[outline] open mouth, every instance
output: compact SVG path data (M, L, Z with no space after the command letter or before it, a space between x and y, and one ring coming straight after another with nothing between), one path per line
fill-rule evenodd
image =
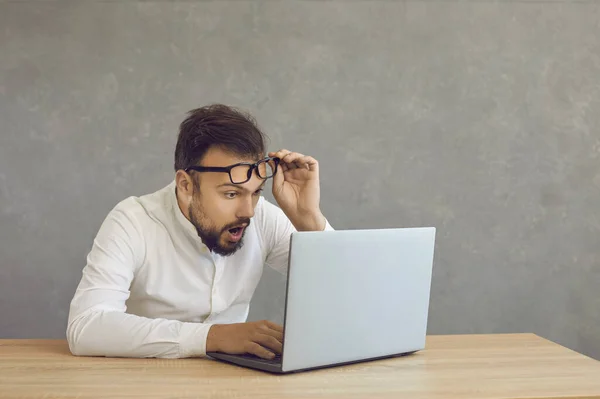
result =
M240 226L228 230L229 236L229 240L235 242L239 241L242 237L242 236L245 226Z

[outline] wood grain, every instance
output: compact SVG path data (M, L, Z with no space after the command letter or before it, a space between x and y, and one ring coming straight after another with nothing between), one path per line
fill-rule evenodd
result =
M207 359L139 359L74 357L69 352L66 342L61 340L0 340L0 398L105 398L109 397L182 398L413 398L600 398L600 362L587 357L532 334L503 334L499 335L467 335L429 336L425 350L404 358L389 359L281 376L274 375L230 365Z

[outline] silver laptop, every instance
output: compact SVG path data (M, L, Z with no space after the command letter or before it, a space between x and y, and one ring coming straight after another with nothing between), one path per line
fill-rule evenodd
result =
M319 232L296 232L291 236L284 320L284 338L282 355L269 361L250 354L237 355L209 352L210 357L238 365L275 373L289 373L411 354L425 348L435 237L435 227L359 230L342 230Z

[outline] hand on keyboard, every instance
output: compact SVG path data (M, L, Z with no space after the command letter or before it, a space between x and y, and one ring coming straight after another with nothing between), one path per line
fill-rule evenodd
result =
M249 353L265 359L273 359L281 353L283 338L283 327L266 320L261 321L232 324L213 325L209 331L207 339L207 346L206 350L209 352L220 352L232 354L240 354Z

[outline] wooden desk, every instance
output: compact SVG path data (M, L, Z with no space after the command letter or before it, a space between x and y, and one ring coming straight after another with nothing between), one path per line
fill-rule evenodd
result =
M531 334L477 335L429 336L425 350L410 356L288 375L278 376L230 365L207 359L189 359L171 360L149 359L84 358L71 356L64 340L0 340L0 397L37 398L106 398L110 397L179 398L203 397L240 398L467 398L600 398L600 362L587 357Z

